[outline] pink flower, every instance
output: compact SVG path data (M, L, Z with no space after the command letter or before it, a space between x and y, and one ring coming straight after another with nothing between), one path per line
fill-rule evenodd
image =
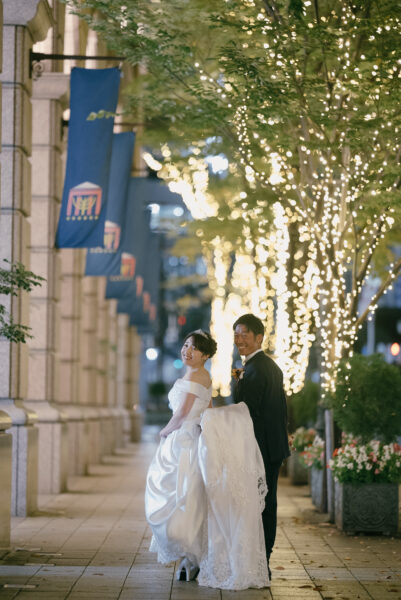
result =
M381 472L380 471L377 467L374 472L375 475L377 475Z

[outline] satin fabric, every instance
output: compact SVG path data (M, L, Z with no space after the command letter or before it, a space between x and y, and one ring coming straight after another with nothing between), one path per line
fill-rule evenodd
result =
M207 410L211 396L211 389L179 378L168 395L174 413L189 392L195 394L196 398L189 414L180 428L161 441L148 471L145 499L146 516L153 533L150 550L157 553L159 562L168 563L186 556L191 562L200 566L198 581L203 586L236 590L269 585L261 514L267 489L262 457L254 435L253 426L247 406L243 403Z
M199 462L206 491L208 506L206 542L203 551L198 579L199 585L232 590L246 589L251 587L262 588L269 585L262 517L267 490L265 472L262 456L254 435L253 425L247 406L242 402L238 404L206 410L201 421L202 432L199 441Z
M203 528L206 522L206 498L198 458L198 443L200 432L200 421L203 411L208 407L211 397L211 388L206 388L200 384L183 379L178 379L169 394L170 408L175 412L184 400L187 393L195 394L196 398L192 407L180 429L174 431L161 441L148 471L145 498L145 513L153 534L150 550L158 553L158 562L168 563L184 556L190 558L191 562L199 564L202 553Z

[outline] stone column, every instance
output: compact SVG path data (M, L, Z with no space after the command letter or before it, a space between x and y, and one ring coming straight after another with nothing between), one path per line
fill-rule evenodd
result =
M2 110L1 197L2 201L1 210L0 233L1 256L13 262L19 261L29 268L30 227L27 218L30 212L31 188L31 172L29 158L31 151L31 83L29 69L29 51L33 43L45 37L51 24L51 14L48 3L44 0L3 0L4 21L3 34L3 46L7 51L3 53L2 92ZM28 349L26 345L0 340L1 379L0 384L0 409L10 416L12 423L11 431L13 438L12 461L12 514L23 516L36 509L37 503L37 430L34 425L36 415L22 404L27 395L27 375ZM7 298L4 303L17 322L28 324L28 294L22 294L15 298Z
M135 327L130 327L128 333L129 340L127 358L127 379L126 402L125 406L130 418L126 421L125 438L128 441L136 442L140 441L143 415L140 405L139 390L140 365L141 339L137 332Z
M130 426L128 413L126 408L127 404L127 387L129 368L128 358L130 341L129 338L129 317L125 314L117 314L117 329L118 333L117 338L117 374L116 378L117 394L116 398L118 407L123 414L123 436L125 437L126 433ZM124 445L125 439L121 445Z
M113 453L115 446L115 429L114 424L117 417L114 407L114 398L109 396L109 387L107 379L108 375L110 347L109 346L109 339L110 319L108 302L105 298L106 279L103 277L96 278L97 284L97 311L98 315L97 328L97 406L101 416L101 455L109 455Z
M121 314L117 316L118 326L117 367L117 403L123 418L123 438L120 444L121 446L130 441L139 441L138 431L140 431L141 412L139 405L139 358L141 342L140 338L137 334L135 328L129 326L129 315Z
M62 163L61 159L62 145L61 133L62 111L65 106L68 92L68 75L45 72L33 85L32 107L33 111L32 184L31 241L31 270L47 279L43 285L32 292L30 306L30 320L34 337L29 344L29 365L27 406L34 410L38 416L39 442L39 474L38 481L39 493L58 493L67 488L68 446L66 418L56 405L59 400L59 358L58 354L60 333L59 303L60 291L60 254L53 248L62 189Z
M81 382L78 400L89 423L89 463L95 464L100 462L101 452L101 408L97 406L97 337L98 317L97 302L98 298L97 293L97 278L93 277L83 277L83 284L82 309L81 370Z
M116 308L118 304L116 300L107 300L107 306L109 318L108 343L109 350L108 359L108 375L107 379L108 391L108 401L109 405L113 410L116 416L114 425L115 429L114 434L115 448L123 446L123 424L124 416L118 405L117 398L117 359L118 337L118 328Z
M76 249L62 249L60 253L62 274L61 283L60 315L61 319L60 346L60 384L59 388L60 410L68 416L68 474L85 475L89 462L89 423L86 419L80 400L82 400L81 385L82 380L81 357L82 334L81 330L82 322L82 310L83 296L82 285L85 260L85 251Z

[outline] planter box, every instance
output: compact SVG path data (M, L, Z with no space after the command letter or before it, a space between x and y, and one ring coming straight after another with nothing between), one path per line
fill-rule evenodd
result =
M363 532L367 533L376 532L388 535L396 533L398 529L398 484L392 483L355 484L347 483L342 484L336 481L335 486L335 522L338 528L349 533Z
M327 491L326 487L327 483L326 476L324 469L320 469L313 467L310 470L310 481L311 495L312 501L317 510L322 513L327 512Z
M296 485L304 485L308 483L308 470L300 460L299 454L294 451L288 459L287 464L288 473L290 480L291 484Z

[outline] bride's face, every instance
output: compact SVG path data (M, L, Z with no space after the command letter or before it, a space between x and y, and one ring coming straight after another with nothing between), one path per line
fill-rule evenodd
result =
M184 342L181 351L181 355L183 363L187 366L196 367L202 366L205 361L205 355L199 350L195 348L194 343L193 337L192 336Z

